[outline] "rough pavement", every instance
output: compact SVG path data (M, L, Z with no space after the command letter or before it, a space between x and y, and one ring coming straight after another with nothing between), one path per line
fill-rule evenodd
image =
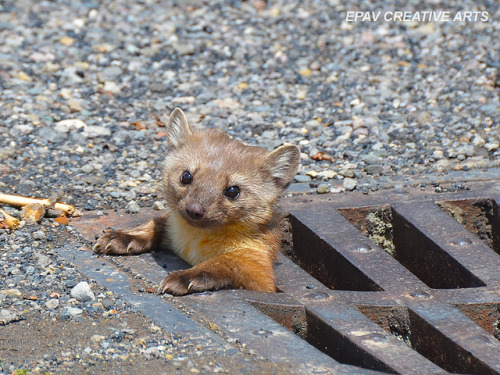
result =
M220 128L240 140L272 148L289 141L302 147L302 168L295 181L310 184L321 192L348 190L377 190L377 176L403 176L500 166L500 75L500 5L489 1L430 4L425 10L488 11L488 22L345 22L347 10L422 10L421 2L353 1L346 4L336 1L201 1L52 1L48 2L4 0L0 5L0 192L39 197L58 197L84 211L126 207L132 213L143 207L164 205L158 189L164 145L164 114L181 105L194 126ZM238 354L216 363L136 313L112 293L81 274L52 249L70 241L77 248L90 246L69 226L62 226L45 217L40 224L27 224L17 231L0 230L0 321L10 322L0 329L0 371L7 374L17 369L81 373L82 369L130 373L146 364L151 373L166 372L226 371L243 363L262 373L285 371L235 345ZM71 290L81 281L89 281L95 300L81 301L71 296ZM19 210L4 207L10 214L19 215Z

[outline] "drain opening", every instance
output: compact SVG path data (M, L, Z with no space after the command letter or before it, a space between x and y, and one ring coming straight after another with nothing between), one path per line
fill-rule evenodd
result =
M341 363L353 365L369 369L387 372L388 373L396 373L393 369L379 359L375 357L358 346L341 333L337 331L330 325L322 319L308 310L306 311L307 325L307 341L318 349ZM373 339L376 340L375 336Z
M500 209L497 203L492 199L467 199L461 200L440 201L436 202L443 210L449 214L468 230L476 235L488 246L493 249L496 253L500 254Z
M385 330L389 332L399 340L403 342L411 348L412 346L410 338L411 334L410 329L410 322L408 310L406 307L367 306L358 306L358 310L362 312L366 316Z
M251 305L283 326L296 334L311 345L340 363L357 366L364 368L392 373L397 373L383 362L361 348L337 331L325 321L304 307L300 309L291 309L287 306L271 305L253 301L248 301Z
M289 306L282 304L261 302L259 301L251 301L247 300L247 302L262 313L289 330L303 339L307 339L307 323L305 310L305 306Z
M486 303L482 304L461 304L453 305L460 311L474 322L496 338L496 339L500 341L500 304L494 303Z
M331 289L355 291L380 291L383 289L346 259L335 249L327 243L309 228L292 215L288 215L289 226L285 238L291 237L287 245L282 247L282 253L327 287Z
M345 218L366 235L377 245L383 249L428 286L437 289L451 289L486 286L483 282L464 267L389 205L342 209L338 210Z
M339 211L344 217L372 240L376 245L380 247L389 254L394 257L397 255L394 240L393 213L392 207L388 205L382 205L381 206L344 209L339 209Z
M395 336L417 352L438 366L449 372L465 374L481 374L492 373L492 369L483 363L466 350L462 348L417 314L405 307L391 307L361 306L357 308L365 315L381 327Z

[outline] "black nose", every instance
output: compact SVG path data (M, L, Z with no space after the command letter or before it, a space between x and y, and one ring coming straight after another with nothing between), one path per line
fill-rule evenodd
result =
M204 210L202 206L199 204L195 203L191 203L186 206L186 212L188 216L195 220L198 220L204 217Z

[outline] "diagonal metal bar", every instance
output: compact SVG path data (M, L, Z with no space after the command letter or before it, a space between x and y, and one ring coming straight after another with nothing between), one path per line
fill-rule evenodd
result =
M497 271L500 267L500 257L473 234L469 232L453 218L432 202L423 201L417 206L410 203L397 202L393 204L393 209L407 221L400 226L412 226L411 231L420 231L422 238L421 245L429 245L429 261L422 263L432 268L431 259L435 260L435 263L442 262L448 265L446 274L441 272L439 278L450 278L463 279L457 286L466 286L475 287L487 284L495 285L499 280ZM406 241L415 241L414 238ZM406 232L399 236L405 236Z
M462 372L480 374L496 374L500 372L500 342L488 334L471 320L449 305L437 303L431 304L409 304L412 336L411 340L414 348L450 372Z
M334 358L337 356L346 362L355 361L363 361L358 364L364 367L376 369L381 371L408 374L420 373L425 374L433 374L444 373L443 369L437 366L377 325L356 309L343 304L335 303L324 303L327 301L316 301L307 305L308 311L311 315L307 325L316 327L308 327L312 335L317 334L320 340L327 345L326 349Z

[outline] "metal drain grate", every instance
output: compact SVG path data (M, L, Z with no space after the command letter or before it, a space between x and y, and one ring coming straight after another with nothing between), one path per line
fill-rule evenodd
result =
M470 189L451 193L437 193L429 188L377 192L369 195L355 194L292 197L284 199L282 207L289 212L288 240L276 266L278 286L282 293L269 294L244 291L222 291L169 299L168 309L177 313L176 304L193 311L202 326L216 327L220 334L234 338L272 361L295 366L296 370L311 373L369 372L373 370L394 373L500 373L500 184L496 181L471 183ZM112 262L120 266L116 272L137 273L156 283L160 282L169 270L188 267L171 254L154 253L133 257L114 257ZM141 222L142 216L111 216L99 219L88 216L74 225L89 240L104 227L115 225L132 226L130 220ZM66 249L65 255L99 279L99 273L92 265L96 258L87 252L79 252L78 257ZM137 291L125 278L129 290ZM135 303L138 309L145 309L142 303ZM161 301L167 306L165 299L149 295ZM99 258L100 264L108 258ZM198 323L192 322L201 331Z

